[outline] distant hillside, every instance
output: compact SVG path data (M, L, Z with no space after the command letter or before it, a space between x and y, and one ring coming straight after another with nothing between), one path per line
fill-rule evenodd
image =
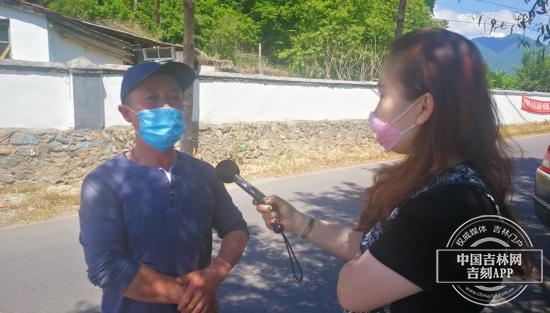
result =
M493 70L503 71L509 74L515 74L516 70L522 66L522 57L525 52L536 48L536 42L532 39L517 34L513 34L508 36L499 38L491 37L481 37L473 38L472 41L476 44L489 68ZM530 45L529 47L525 47L519 44L521 40L527 41Z

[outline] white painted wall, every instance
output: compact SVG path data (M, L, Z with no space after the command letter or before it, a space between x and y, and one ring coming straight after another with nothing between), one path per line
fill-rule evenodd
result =
M550 115L545 115L532 113L521 110L522 104L522 96L517 94L513 95L509 94L496 92L493 96L497 104L500 119L503 124L517 124L531 122L542 122L550 119ZM546 101L550 101L550 93L546 97L534 96L528 96L532 98Z
M365 86L349 87L323 85L319 86L296 85L291 83L286 85L257 82L217 81L206 81L200 83L200 121L211 123L251 122L262 121L315 120L367 119L368 115L377 105L378 97L374 88Z
M107 75L103 77L103 82L106 94L104 105L105 119L105 125L107 126L128 125L118 110L118 105L121 103L120 98L120 88L122 80L122 75ZM197 81L193 85L194 91L194 107L192 120L196 122L199 120L199 114L200 110L199 106L200 96L200 91L199 82Z
M49 54L50 62L65 62L78 57L84 57L96 64L124 64L123 60L113 56L104 53L99 50L84 43L78 42L63 36L50 24L49 27Z
M46 18L44 16L13 9L0 4L0 18L8 18L10 21L10 41L12 49L11 54L13 60L21 60L42 62L46 62L50 61L49 57L48 42L48 26Z
M201 76L194 86L194 113L193 120L205 123L223 123L246 122L302 120L318 121L327 120L366 119L368 115L377 105L378 99L374 83L362 83L284 78L257 77L242 75L215 73ZM69 71L65 65L57 63L53 68L46 65L24 66L16 70L12 67L3 67L0 61L0 111L3 117L0 121L0 128L14 127L29 128L49 128L66 129L74 126L74 113ZM524 94L532 98L549 101L550 94L494 91L494 96L502 123L511 124L550 120L550 115L542 115L521 111L521 95ZM106 126L127 125L117 110L120 100L120 88L123 66L102 66L111 73L103 76L105 94L104 107ZM61 73L51 72L54 68Z
M201 76L199 83L195 83L194 90L195 103L193 120L205 123L223 123L300 120L328 120L367 119L369 114L376 106L379 100L374 83L353 83L347 84L340 82L286 78L276 78L272 80L266 77L262 79L251 80L247 75L209 74ZM550 115L543 115L526 112L521 110L521 92L494 91L493 96L498 108L501 121L504 124L550 121ZM107 95L105 108L106 116L106 126L123 125L127 123L120 117L117 109L120 86L117 81L112 80L108 88L106 84ZM523 93L530 97L541 100L550 101L550 94L541 93L534 95L530 93ZM116 100L107 100L112 96L116 96ZM234 79L228 80L227 76L233 75ZM217 75L221 78L216 79Z
M103 77L103 82L105 90L106 96L104 104L105 120L105 126L122 125L126 125L129 123L126 122L118 111L118 105L121 103L120 98L120 88L122 80L122 75L108 75Z
M44 72L28 72L22 75L21 71L8 70L0 68L0 93L1 97L0 106L0 112L2 112L2 118L0 122L0 128L49 128L66 129L74 127L74 112L71 97L70 77L67 73Z
M65 62L78 57L84 57L96 64L124 64L123 60L105 53L84 43L78 42L63 36L47 21L46 17L37 13L33 13L15 9L0 4L0 18L6 18L10 20L10 39L12 51L11 55L14 60L32 61L41 62Z

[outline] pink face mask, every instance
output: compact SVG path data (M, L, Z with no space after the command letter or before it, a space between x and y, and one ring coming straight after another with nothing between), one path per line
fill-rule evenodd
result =
M404 130L401 130L392 125L403 117L407 113L418 103L420 99L419 99L412 104L403 112L398 116L390 123L385 122L376 117L374 111L370 113L368 121L369 125L371 129L375 134L378 141L383 147L386 153L387 152L391 151L401 140L405 134L417 125L415 124L411 126Z

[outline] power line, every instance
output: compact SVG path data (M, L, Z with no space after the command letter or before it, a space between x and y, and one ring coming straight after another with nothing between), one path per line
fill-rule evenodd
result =
M550 23L546 23L536 22L535 19L522 22L520 17L517 17L521 20L516 19L515 14L525 15L531 11L488 0L475 0L481 2L488 3L510 9L517 10L514 14L514 21L506 21L495 18L493 13L480 13L478 19L475 14L469 13L472 17L472 21L457 20L441 18L433 18L435 19L449 22L460 23L477 24L480 26L483 24L484 31L490 33L494 31L505 30L510 28L510 34L513 33L513 28L516 27L520 30L523 30L524 36L526 30L531 31L538 34L537 41L543 36L543 39L548 37L540 28L550 24ZM446 2L439 2L440 5L453 6ZM545 14L538 14L542 16L550 16L549 11ZM486 25L489 19L489 26ZM461 15L467 15L467 13Z
M511 6L504 4L499 3L488 0L477 0L475 1L482 2L492 4L498 6L507 8L511 9L525 13L528 13L532 10L530 9L523 9ZM550 16L550 12L546 12L545 14L540 14L538 15L545 16ZM537 0L531 0L534 2Z
M464 23L477 24L481 26L482 23L485 27L485 22L480 23L475 21L469 21L457 20L441 18L433 18L436 20L448 21L449 22ZM517 29L521 29L523 28L517 26L517 22L512 22L499 20L491 18L491 20L495 20L497 25L498 24L509 27L513 26L519 28ZM527 27L524 28L532 31L539 32L541 30L530 27L525 26ZM495 27L500 29L500 26Z
M506 24L506 22L504 26L509 27L510 31L510 34L514 33L512 28L515 27L519 30L523 30L523 31L528 30L532 31L536 33L540 33L541 32L537 29L529 27L525 27L525 30L522 28L517 26L517 24ZM478 24L477 22L469 21L463 21L447 19L439 18L438 20L456 23L474 24ZM498 27L493 28L493 30L488 30L486 26L484 25L483 24L483 28L486 32L489 31L489 33L500 30L505 31L507 31L507 29ZM477 26L482 26L482 23Z
M476 0L474 1L486 3L505 8L511 9L517 11L522 14L529 13L531 9L520 8L500 3L488 0ZM439 2L439 5L443 5L458 9L460 8L459 7L454 5L450 5L452 4L448 2ZM538 15L545 16L550 16L550 11L545 14L540 14ZM456 0L454 1L460 2L460 0ZM530 0L533 1L537 1L535 0ZM464 9L465 8L461 8L459 9Z
M471 15L473 20L477 20L480 16L484 16L491 19L497 21L497 24L504 22L505 24L509 24L509 26L516 25L520 22L516 20L512 21L498 19L494 18L495 14L489 12L485 13L481 12L479 14L469 13L458 13L461 15ZM464 9L446 2L439 2L438 5L456 9ZM494 2L486 0L475 0L477 1L490 3L500 5L499 3ZM526 27L524 28L537 32L541 31L537 28L537 29L530 27ZM509 6L503 4L501 5L509 8L521 10L521 9ZM454 22L462 22L464 21L448 20ZM524 13L528 11L522 10ZM443 21L444 19L439 18ZM479 23L477 22L471 22L474 23Z
M449 0L453 2L436 1L435 3L438 8L439 8L442 6L452 9L464 10L465 9L463 5L460 5L458 0ZM458 11L457 13L459 13Z
M507 5L500 3L495 2L487 0L477 0L475 1L482 2L492 4L498 6L507 8L519 11L528 12L530 10L522 9L515 7Z
M479 14L469 13L458 13L464 15L471 15L472 19L476 19L476 15L479 16L484 16L493 20L497 21L499 24L503 22L512 25L516 25L521 22L517 20L511 21L507 21L494 18L495 14L491 12L485 12L487 13L480 12ZM521 11L526 12L530 12L526 10L518 8L495 2L488 0L475 0L479 2L484 2ZM453 8L459 9L460 8L448 2L440 2L436 2L440 5L447 6ZM540 32L540 28L531 28L526 26L525 28L536 32ZM459 23L463 21L458 21L452 20ZM472 23L478 23L477 21ZM534 23L536 21L531 21ZM460 0L455 0L458 1ZM536 0L531 0L534 1Z

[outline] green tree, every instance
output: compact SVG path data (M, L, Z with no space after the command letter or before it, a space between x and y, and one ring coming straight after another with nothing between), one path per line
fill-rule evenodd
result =
M235 60L236 54L250 46L255 46L260 40L260 25L249 16L229 5L225 1L213 0L198 0L196 5L197 15L197 34L196 39L198 47L214 57Z
M548 56L545 48L540 49L524 53L522 61L522 67L517 71L518 81L518 85L522 90L529 91L550 92L550 56Z
M131 8L131 1L127 0L114 0L106 1L102 4L98 4L98 0L54 0L49 3L48 7L58 11L63 14L90 21L95 21L105 19L128 20L132 18L133 16Z
M261 42L263 55L273 63L303 76L336 79L372 79L377 77L382 58L395 33L399 0L374 1L370 0L344 0L338 1L312 0L196 0L196 10L195 39L197 47L213 57L239 61L243 51L251 51ZM183 44L183 0L160 0L160 25L155 14L158 0L105 0L103 5L98 5L96 0L49 0L49 6L67 15L98 22L114 22L123 21L138 30L145 30L145 35L172 43ZM431 20L433 0L408 0L405 15L404 32L428 26L443 26Z
M135 0L114 0L104 1L104 5L98 5L97 0L54 0L49 3L49 7L63 14L91 21L101 22L105 20L130 21L138 24L144 28L148 35L170 43L183 44L183 0L141 0L137 2L136 10L134 11ZM260 32L259 24L242 11L248 8L249 12L254 1L197 0L196 7L196 42L198 47L207 53L218 58L234 59L235 54L241 49L248 46L255 45L259 42ZM157 10L160 14L157 18Z
M488 80L490 88L502 89L507 90L516 90L520 89L518 84L518 80L516 76L510 75L505 72L501 71L496 71L488 70Z
M144 27L152 36L166 42L183 45L183 0L164 0L160 2L160 24L158 24L154 13L156 9L156 4L154 0L139 0L135 14L134 20Z
M286 31L286 36L273 34L278 41L271 47L276 47L275 56L287 62L293 71L309 77L340 79L372 79L376 77L377 71L371 71L373 66L380 66L380 62L385 50L395 35L398 6L398 0L378 1L356 0L328 1L319 0L285 1L278 14L264 3L261 11L272 14L266 19L271 29L285 29L281 22L286 22L294 26ZM416 28L437 25L431 19L430 8L426 0L410 0L407 8L404 29L409 31ZM371 70L364 70L370 66Z
M234 59L236 53L240 48L256 44L259 40L259 27L251 18L229 6L222 0L197 0L195 7L196 24L195 39L197 47L213 57L227 59ZM179 44L183 43L183 0L165 0L161 1L160 20L160 25L156 25L156 21L151 14L154 10L154 1L147 1L143 0L139 2L136 18L159 39L167 42Z
M258 24L260 28L262 45L263 51L268 55L277 60L277 53L282 50L289 48L291 44L291 38L292 34L296 33L296 24L299 19L299 15L295 7L297 1L287 0L258 0L251 8L250 15Z

